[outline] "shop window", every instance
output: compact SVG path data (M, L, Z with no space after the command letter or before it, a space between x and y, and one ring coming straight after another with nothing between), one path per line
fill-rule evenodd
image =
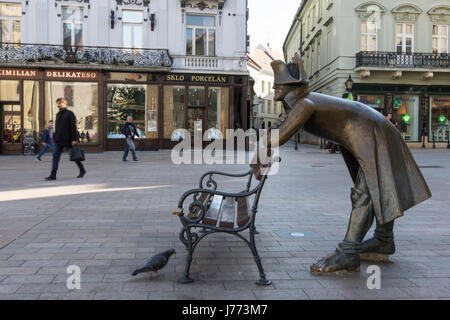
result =
M135 49L143 47L143 12L139 11L123 10L123 15L122 20L123 24L123 47L128 49L129 48Z
M384 110L384 96L382 95L370 95L358 94L358 101L375 109L381 112L385 111Z
M434 96L430 98L430 103L431 107L430 116L430 128L429 141L433 141L433 136L436 142L446 142L446 132L450 130L450 124L449 120L450 116L450 96Z
M448 25L433 25L432 38L432 52L436 54L439 53L447 53L448 51Z
M83 46L83 9L76 7L62 7L62 15L63 37L63 43L64 47L69 48L73 46Z
M215 17L213 16L197 15L187 14L186 41L186 55L211 56L215 56L216 26Z
M22 11L20 3L10 3L0 2L0 42L4 42L21 43L21 21Z
M228 116L229 112L229 89L222 87L209 87L208 90L208 112L207 116L208 122L208 129L217 129L215 130L210 130L210 135L208 138L212 139L214 138L216 139L220 137L220 133L222 134L222 138L226 138L226 129L229 128L229 120Z
M377 51L377 31L376 22L374 21L366 21L361 23L361 50L364 51Z
M185 86L165 86L164 89L164 138L171 139L173 135L177 138L183 138L182 131L177 134L176 129L185 129Z
M0 101L15 101L19 102L20 98L19 93L19 81L15 80L0 80Z
M138 134L141 138L146 138L147 129L146 128L146 119L149 115L146 115L146 85L111 84L108 84L107 89L107 139L120 139L125 137L120 131L121 124L124 124L128 116L131 116L137 128Z
M36 141L39 140L39 131L40 133L39 124L39 81L27 81L27 80L22 83L24 83L23 97L24 111L23 115L24 123L23 122L24 136L27 137L33 137Z
M189 107L204 107L205 105L205 87L201 87L191 86L189 88Z
M151 138L153 139L158 138L158 85L147 85L147 97L146 120L146 138Z
M394 96L393 120L396 122L399 129L405 141L419 141L419 96Z
M409 23L397 23L396 26L396 42L397 54L411 54L414 50L414 25Z
M99 143L98 132L98 87L97 83L71 82L61 82L53 81L51 82L46 82L45 89L45 99L46 103L45 108L45 121L47 124L49 120L56 120L56 115L59 111L56 102L57 99L61 97L66 97L70 90L73 94L72 105L67 104L67 109L73 111L76 117L78 130L81 143ZM55 129L57 132L58 128L56 125Z

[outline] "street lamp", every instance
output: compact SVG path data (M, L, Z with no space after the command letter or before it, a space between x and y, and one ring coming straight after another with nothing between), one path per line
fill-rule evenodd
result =
M353 89L354 82L351 77L351 75L350 74L347 80L346 79L345 86L346 90L342 97L343 98L351 100L353 100L353 97L351 93Z

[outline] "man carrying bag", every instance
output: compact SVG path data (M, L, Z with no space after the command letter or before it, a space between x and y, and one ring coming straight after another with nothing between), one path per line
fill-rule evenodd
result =
M136 126L133 122L133 118L131 116L127 116L127 121L122 128L121 132L125 135L126 139L126 143L124 152L123 157L123 162L127 161L128 154L129 150L131 150L134 162L135 161L139 161L139 160L136 155L136 151L135 146L133 140L136 135L140 141L140 138L137 132L137 130Z
M80 148L77 146L79 137L76 125L76 118L73 112L66 109L67 103L64 98L58 98L56 101L60 111L57 113L56 118L54 138L55 146L53 156L52 170L50 175L45 180L56 180L56 176L61 155L61 153L65 147L66 148L71 151L71 160L75 162L79 169L79 173L78 178L81 178L87 173L81 161L84 161L84 153L82 158L80 155Z

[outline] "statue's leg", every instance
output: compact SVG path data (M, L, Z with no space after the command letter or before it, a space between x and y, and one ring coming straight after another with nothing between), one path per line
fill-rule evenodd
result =
M311 272L332 272L341 270L354 271L359 270L360 262L360 258L359 254L362 240L372 225L374 218L373 206L364 175L360 168L357 178L355 182L355 186L351 191L352 210L347 232L343 241L339 243L338 247L335 252L311 265Z
M393 234L394 223L394 219L388 223L382 225L377 222L376 228L374 233L374 237L370 239L363 242L361 246L360 253L361 251L360 257L362 260L382 262L389 262L388 256L395 253L394 232Z

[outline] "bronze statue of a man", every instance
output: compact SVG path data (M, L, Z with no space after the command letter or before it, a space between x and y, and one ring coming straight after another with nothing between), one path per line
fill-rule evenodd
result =
M382 114L363 104L309 91L307 78L300 55L296 54L293 63L286 64L282 61L278 60L271 63L274 74L275 101L283 101L286 111L273 127L279 129L279 141L270 140L270 146L282 145L301 128L312 134L338 144L355 186L351 190L352 209L348 229L343 241L339 243L335 252L311 265L311 272L332 272L340 270L355 271L360 269L360 254L393 254L395 250L393 233L394 219L402 216L404 211L431 197L431 193L418 167L398 130ZM376 217L376 227L373 238L363 242L364 238Z

